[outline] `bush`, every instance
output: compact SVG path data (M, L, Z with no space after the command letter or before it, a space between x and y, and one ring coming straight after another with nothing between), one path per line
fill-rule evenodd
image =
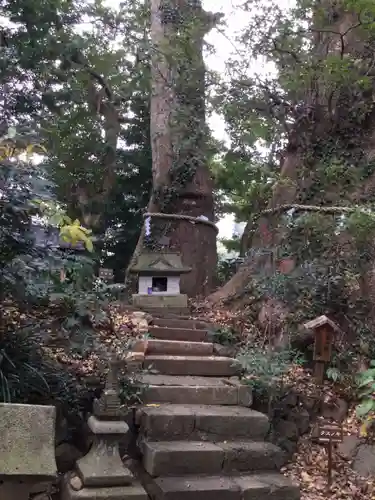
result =
M285 377L293 365L300 364L303 362L302 356L296 351L289 349L278 350L267 347L246 347L242 349L237 358L243 369L244 375L244 381L250 385L258 395L264 396L269 394L274 395L280 392L284 389Z

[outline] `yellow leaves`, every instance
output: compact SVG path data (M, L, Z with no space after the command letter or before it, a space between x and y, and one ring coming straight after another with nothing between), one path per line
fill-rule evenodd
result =
M360 436L365 438L368 437L369 433L370 430L373 424L375 419L375 415L369 415L362 424L359 432Z
M91 237L92 231L82 226L81 225L78 219L73 220L68 216L67 216L64 210L51 201L47 201L35 199L32 201L38 206L41 213L48 219L49 223L60 228L60 236L63 241L70 244L74 247L82 241L89 253L93 251L93 243Z
M93 244L92 240L90 236L92 232L91 230L86 228L82 227L79 220L77 219L72 222L68 217L64 219L69 221L60 227L60 236L63 241L69 243L73 246L77 245L79 242L83 242L86 248L89 252L93 252Z
M30 144L23 148L18 148L10 144L8 145L0 145L0 160L2 160L17 157L24 153L29 161L33 154L40 154L42 153L47 154L47 150L43 145L39 144Z

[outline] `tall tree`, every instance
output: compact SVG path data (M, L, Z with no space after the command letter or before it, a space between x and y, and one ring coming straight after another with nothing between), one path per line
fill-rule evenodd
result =
M203 216L213 222L214 219L213 185L207 163L205 145L207 137L207 129L205 123L205 69L203 59L203 38L217 20L217 16L204 12L200 0L151 0L151 24L150 31L152 58L151 135L153 174L153 188L147 212L177 215L181 214L196 217ZM181 251L184 263L191 266L193 270L182 281L182 290L192 296L202 293L206 293L212 289L216 259L216 234L212 227L204 224L194 224L181 220L170 219L163 225L159 219L152 218L152 239L145 242L155 247L167 247ZM139 241L135 256L142 250L144 233Z
M374 107L372 97L374 77L372 58L374 39L373 2L316 0L310 2L298 1L296 8L284 13L274 4L266 6L259 1L245 1L244 6L248 9L256 4L261 10L244 34L243 40L247 40L246 49L253 56L263 56L275 62L279 73L276 81L252 79L244 72L231 82L231 93L247 93L249 116L277 123L280 135L286 142L279 171L279 179L274 185L268 203L268 213L258 218L257 227L249 246L251 250L249 257L233 278L221 289L208 298L212 303L252 290L261 270L275 281L280 279L278 265L284 251L294 263L289 269L296 281L296 273L309 270L318 263L324 268L331 290L335 287L332 280L339 275L353 294L356 287L348 284L348 276L362 274L359 284L365 294L373 293L372 275L373 259L371 245L363 246L363 228L371 235L372 218L355 208L371 209L372 188L374 180L373 160L374 142ZM269 301L276 296L263 287L262 295L269 307L261 316L280 315L286 311L282 304ZM286 209L277 209L285 205L297 205L296 213L285 216ZM314 205L312 215L298 209L299 205ZM330 239L322 238L322 230L329 232ZM358 261L365 248L367 257ZM320 307L328 309L332 305L327 302ZM353 235L353 229L357 230L362 236ZM312 253L312 241L318 244Z
M83 4L78 1L70 2L35 3L31 10L29 0L18 2L2 2L1 13L9 22L3 32L4 44L2 48L4 64L0 69L0 79L2 83L2 113L5 128L10 123L33 122L39 135L38 142L44 142L48 152L48 171L55 183L59 201L65 205L70 216L86 222L100 238L106 250L115 255L108 263L125 269L134 248L142 222L141 212L147 203L151 177L151 160L149 140L149 58L145 41L146 13L142 2L125 1L119 9L111 9L98 2L93 5Z

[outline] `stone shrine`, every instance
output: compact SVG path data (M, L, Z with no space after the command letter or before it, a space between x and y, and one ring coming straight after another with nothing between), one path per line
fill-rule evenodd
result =
M186 308L188 304L187 299L187 294L180 294L180 279L181 275L191 272L191 268L183 265L180 254L173 252L152 252L148 253L142 253L129 271L138 274L138 293L133 295L133 305L145 309L172 308L181 309Z

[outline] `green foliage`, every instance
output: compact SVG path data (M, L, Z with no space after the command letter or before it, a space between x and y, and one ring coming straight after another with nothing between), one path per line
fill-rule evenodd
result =
M218 260L217 271L217 279L218 285L222 285L228 281L236 272L237 268L241 261L241 259L237 258L222 258Z
M369 368L358 376L358 386L360 403L357 407L356 411L358 418L364 421L364 425L362 428L362 434L366 434L368 429L373 423L375 416L375 361L371 361Z
M303 360L299 352L288 349L279 350L266 347L254 347L246 346L239 354L237 358L241 365L244 371L244 381L252 387L257 394L262 395L270 394L270 396L279 394L284 389L285 383L285 377L289 371L293 366L301 364Z
M129 408L138 404L142 404L143 400L142 399L147 386L143 384L137 372L132 372L134 373L126 374L119 379L120 391L120 399L122 404Z
M234 329L230 327L218 327L212 331L210 335L212 342L220 344L224 346L233 346L238 343L239 339L238 333Z
M50 403L61 404L68 413L79 412L80 397L76 379L54 361L48 358L43 352L40 345L40 340L33 330L29 328L24 330L15 332L10 330L3 332L0 338L0 402L33 403L39 404Z

